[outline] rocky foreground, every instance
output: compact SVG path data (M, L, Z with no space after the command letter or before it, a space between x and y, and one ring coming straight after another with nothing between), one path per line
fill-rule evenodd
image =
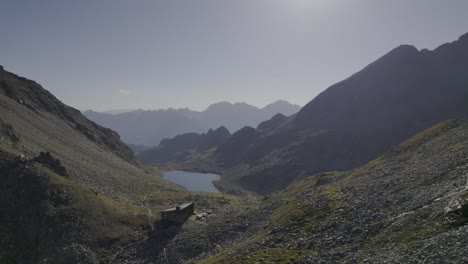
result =
M271 213L268 224L254 236L250 237L243 243L207 260L206 263L389 263L468 263L468 122L450 121L438 125L412 138L386 154L358 169L343 173L335 172L316 175L296 182L285 190L274 194L267 198L263 206ZM259 213L266 212L260 209Z

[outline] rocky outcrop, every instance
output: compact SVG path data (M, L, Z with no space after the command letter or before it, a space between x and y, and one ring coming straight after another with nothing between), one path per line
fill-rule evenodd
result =
M53 171L59 175L63 176L67 176L67 172L66 168L62 165L59 159L53 157L51 153L49 152L40 152L40 154L36 157L33 160L38 163L45 165L51 169Z
M16 132L12 126L1 121L1 118L0 121L0 141L3 142L5 141L10 143L11 144L18 144L20 141L20 139Z

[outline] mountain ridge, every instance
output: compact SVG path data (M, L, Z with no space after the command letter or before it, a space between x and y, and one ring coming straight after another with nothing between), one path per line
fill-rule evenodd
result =
M303 107L300 111L277 126L270 130L253 132L238 138L232 149L221 146L206 159L208 164L225 164L220 166L229 176L229 171L237 171L237 176L232 175L232 182L239 184L245 188L264 194L286 187L289 183L305 174L314 174L322 171L347 170L360 166L389 150L399 143L420 132L448 119L468 119L468 89L468 74L468 35L463 35L458 40L443 45L431 51L424 50L420 51L409 45L402 45L393 49L348 78L329 87ZM196 167L198 161L190 163Z
M297 105L291 104L283 100L279 100L260 108L241 102L237 103L223 102L216 103L211 105L202 111L194 111L187 108L172 109L172 108L157 110L139 110L118 114L109 114L101 113L89 110L82 113L88 118L101 125L112 128L119 133L124 141L129 144L152 146L158 145L163 138L171 138L179 134L188 133L203 133L211 129L224 126L230 131L234 132L247 125L256 127L260 122L269 119L277 113L281 113L288 116L297 112L301 108Z
M137 155L138 160L148 165L153 165L164 164L168 162L174 162L174 163L188 159L191 154L195 152L202 152L223 145L232 134L223 126L214 130L212 129L208 130L208 132L202 134L192 133L187 133L175 136L174 138L168 138L161 140L161 143L157 146L143 151Z

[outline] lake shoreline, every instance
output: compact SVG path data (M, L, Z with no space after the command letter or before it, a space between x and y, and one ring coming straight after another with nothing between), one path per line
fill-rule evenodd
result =
M220 192L220 190L212 183L221 179L221 176L218 174L208 173L192 172L180 170L173 171L167 171L163 173L163 179L167 180L182 186L192 191Z

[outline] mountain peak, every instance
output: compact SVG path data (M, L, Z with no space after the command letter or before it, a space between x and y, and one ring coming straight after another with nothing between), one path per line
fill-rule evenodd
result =
M269 116L273 116L276 114L281 113L285 115L285 116L289 116L298 112L301 108L299 105L289 103L288 101L281 99L267 105L260 110L262 110L268 113Z
M400 45L392 50L383 57L402 57L417 54L419 53L419 51L415 46L411 45Z
M281 99L278 100L272 103L273 104L290 104L287 100Z
M279 105L291 105L298 106L296 105L291 103L286 100L282 99L280 99L276 101L267 105L264 107L262 108L272 107L270 106Z
M286 116L280 113L279 113L275 115L271 118L272 119L263 122L258 125L257 130L263 131L272 129L278 126L286 120L287 118Z
M218 133L221 133L230 134L229 130L224 126L220 126L219 128L214 131L214 132Z
M208 106L208 108L223 106L232 106L233 104L229 102L225 101L221 101L221 102L214 103Z
M231 134L228 129L224 126L222 126L214 130L210 128L206 134L208 137L212 137L216 136L216 137L220 136L228 138Z

